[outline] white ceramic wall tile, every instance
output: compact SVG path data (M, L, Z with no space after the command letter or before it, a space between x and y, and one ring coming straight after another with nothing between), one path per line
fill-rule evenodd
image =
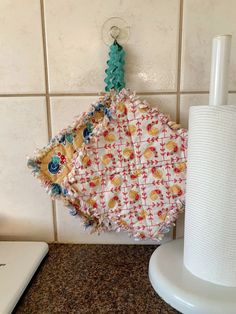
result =
M189 110L190 106L201 105L208 105L209 103L209 95L207 94L185 94L180 96L180 122L183 127L187 128L188 126L188 120ZM236 93L230 93L228 96L228 103L231 104L235 104L236 106Z
M0 197L1 201L0 210L0 238L9 240L13 239L22 240L38 240L53 241L53 230L51 202L43 187L41 187L39 181L32 176L26 165L27 163L26 157L34 152L35 148L44 146L47 142L47 134L46 111L45 101L43 97L34 98L30 97L8 98L0 98L0 133L1 147L0 162L1 166L0 171Z
M140 95L140 98L145 99L152 107L156 107L162 112L170 116L171 120L175 121L176 117L176 103L177 99L176 95Z
M75 117L88 110L91 104L99 98L96 96L65 96L63 97L51 97L51 111L52 127L52 131L53 135L57 134L61 130L69 125L73 122ZM139 97L148 101L149 104L154 107L158 107L162 112L170 115L171 119L175 120L176 116L176 95L140 95Z
M201 105L208 105L208 101L209 97L208 94L186 94L180 96L180 122L183 128L188 128L188 122L189 110L190 106Z
M156 91L160 90L171 91L176 89L179 10L179 0L125 0L121 1L99 0L88 1L82 0L46 0L45 7L47 40L49 71L50 92L95 92L105 90L103 82L108 50L101 37L102 27L105 21L112 17L120 17L126 21L130 27L130 38L124 46L127 53L126 62L126 79L128 87L138 91Z
M58 241L64 243L89 243L112 244L156 244L156 242L151 240L143 241L137 241L132 238L125 232L115 233L117 232L103 233L99 235L95 234L90 234L89 229L85 230L83 226L79 217L77 216L71 216L66 208L62 204L61 202L57 201L57 211L58 233ZM172 240L172 232L170 232L163 241L163 243Z
M221 34L233 34L231 57L230 78L230 82L229 86L230 90L236 90L236 20L235 15L236 5L236 1L232 0L197 0L185 0L184 5L183 35L182 58L181 89L187 91L209 91L209 86L212 40L214 36Z
M64 97L51 97L51 111L52 127L52 131L53 135L55 135L61 130L65 128L70 125L74 120L75 117L80 115L81 113L86 112L90 108L91 104L97 101L98 97L94 96L82 96L78 97L72 96L66 96Z
M135 241L129 237L127 233L107 233L99 236L94 234L92 236L89 231L85 231L78 217L72 217L67 209L63 205L61 202L57 201L56 204L57 228L58 234L58 241L61 242L88 243L120 243L127 244L129 243L140 244L144 243L140 241ZM51 97L52 130L54 135L60 130L71 123L74 117L82 112L87 111L91 103L95 101L98 97L89 97L85 96L75 97L70 97ZM150 104L154 106L158 105L159 108L170 113L171 117L175 115L176 95L159 95L157 96L139 96L150 102ZM172 232L166 236L166 242L172 238ZM155 241L144 241L145 244L155 244Z
M40 10L40 1L36 0L23 0L19 1L15 0L0 0L0 48L1 46L0 61L1 76L0 85L0 93L4 94L8 93L12 94L21 93L40 93L45 91L43 57L41 19Z

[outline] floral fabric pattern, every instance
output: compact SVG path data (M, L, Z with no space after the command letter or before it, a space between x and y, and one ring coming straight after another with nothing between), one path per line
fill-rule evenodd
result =
M84 143L88 143L94 127L103 120L109 120L111 117L111 113L109 108L111 103L112 93L107 93L107 94L100 96L97 102L91 106L91 108L88 113L84 113L76 119L73 125L63 130L57 135L51 139L50 143L45 147L37 152L33 158L28 159L28 166L32 171L33 175L40 179L42 183L46 188L47 192L54 198L61 199L70 209L72 214L84 215L83 219L91 219L80 211L80 200L78 199L72 201L63 185L63 182L68 173L72 170L72 162L74 154L82 147Z
M137 239L162 239L163 235L170 230L184 206L186 173L187 131L181 128L175 123L170 121L168 117L139 99L133 94L124 89L112 99L108 118L95 125L89 126L83 132L85 141L82 148L79 148L74 156L73 166L63 181L63 187L72 203L80 202L80 211L84 214L86 226L92 226L94 231L125 230ZM57 163L53 160L53 171L57 171ZM91 134L88 141L87 135Z

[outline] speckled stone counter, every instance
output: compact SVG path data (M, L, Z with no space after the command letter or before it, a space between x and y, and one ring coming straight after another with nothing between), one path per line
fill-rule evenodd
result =
M150 314L163 313L178 313L157 296L149 283L148 274L148 265L151 254L155 250L156 246L124 245L83 245L61 244L51 244L48 255L41 265L21 299L13 313L42 314L60 313L97 314L116 313L133 314L138 313L142 314L146 313Z

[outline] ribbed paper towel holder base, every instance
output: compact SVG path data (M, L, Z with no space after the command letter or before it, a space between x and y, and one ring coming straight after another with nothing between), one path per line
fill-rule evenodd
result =
M231 288L213 284L207 281L202 280L191 274L185 267L183 261L183 249L184 239L177 239L161 246L156 249L152 255L149 264L149 279L155 291L170 305L182 313L187 314L236 314L236 288Z

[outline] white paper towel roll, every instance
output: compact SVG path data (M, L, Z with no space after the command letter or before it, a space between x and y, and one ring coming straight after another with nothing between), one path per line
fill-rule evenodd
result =
M226 105L228 106L199 106L191 107L190 112L189 131L188 154L188 162L186 198L184 261L185 266L191 273L200 278L214 283L227 286L236 287L236 106Z

